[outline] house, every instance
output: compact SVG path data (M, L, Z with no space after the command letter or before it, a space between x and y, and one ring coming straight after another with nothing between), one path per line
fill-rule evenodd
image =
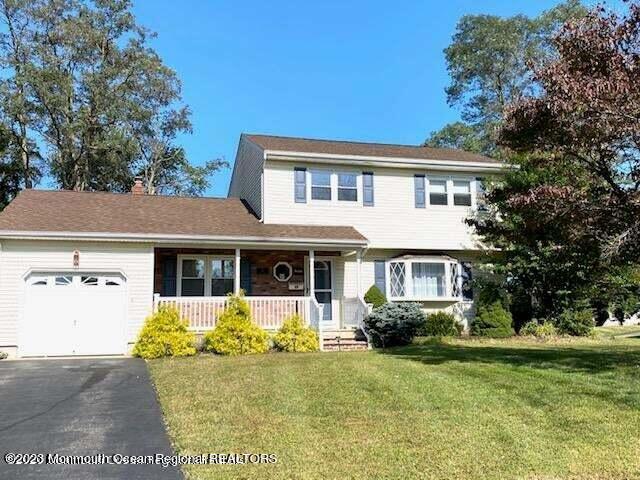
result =
M0 215L0 349L16 356L93 355L124 354L129 351L146 317L161 304L175 305L194 331L211 330L229 292L245 291L256 323L267 329L277 329L288 315L297 313L326 339L325 346L358 344L353 334L368 311L362 295L375 284L393 301L419 301L427 309L448 309L466 325L473 309L472 291L468 286L473 263L482 247L464 220L482 205L482 177L501 171L506 165L479 155L449 149L305 139L242 134L227 198L190 198L143 195L140 180L128 194L23 190Z

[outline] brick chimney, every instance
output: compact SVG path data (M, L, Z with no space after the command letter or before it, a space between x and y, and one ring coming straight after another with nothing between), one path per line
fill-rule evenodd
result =
M132 186L131 193L133 195L143 195L144 193L144 187L143 185L142 178L138 176L139 177L135 177L134 185Z

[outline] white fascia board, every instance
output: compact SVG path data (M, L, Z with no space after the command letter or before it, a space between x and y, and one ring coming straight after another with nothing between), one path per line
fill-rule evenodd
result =
M506 163L482 162L466 162L430 159L426 160L410 158L349 155L283 151L264 150L265 160L299 161L303 160L331 164L357 163L362 165L395 168L408 168L415 169L416 167L447 171L498 172L517 167Z
M74 240L120 242L150 243L159 244L210 244L230 246L278 246L296 247L309 246L317 248L327 247L354 248L366 246L368 241L333 239L285 238L257 237L245 237L189 235L142 234L122 233L78 232L11 231L1 231L0 238L23 240Z

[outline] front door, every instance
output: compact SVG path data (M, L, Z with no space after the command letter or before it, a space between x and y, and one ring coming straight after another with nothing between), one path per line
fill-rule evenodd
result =
M314 263L315 292L316 300L324 306L323 311L323 321L326 323L332 323L333 314L332 313L332 262L329 260L316 260Z

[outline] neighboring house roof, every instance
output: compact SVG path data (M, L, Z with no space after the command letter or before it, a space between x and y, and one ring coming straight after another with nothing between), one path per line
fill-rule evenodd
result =
M0 214L0 236L26 232L35 233L105 234L111 236L147 236L167 238L193 237L207 239L239 239L257 241L278 241L293 240L323 243L343 243L366 244L367 239L354 228L343 226L317 226L270 224L266 225L260 222L241 200L236 198L199 198L90 192L31 190L23 190Z
M427 160L478 163L502 163L496 160L482 155L455 149L445 148L437 148L421 146L372 143L300 138L251 134L244 134L246 138L265 150L283 152L296 152L300 153L337 155L404 159Z

